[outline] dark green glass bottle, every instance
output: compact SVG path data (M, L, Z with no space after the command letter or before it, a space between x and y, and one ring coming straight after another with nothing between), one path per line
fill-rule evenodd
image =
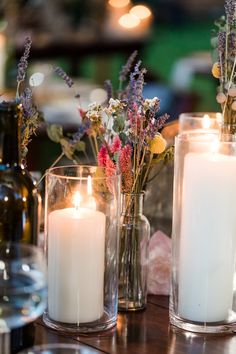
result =
M20 150L20 124L22 117L22 110L21 105L14 102L2 102L0 105L0 241L6 241L21 242L33 244L37 244L38 226L39 196L36 188L27 170L21 165Z
M22 105L13 101L11 102L1 102L0 105L0 242L10 241L15 242L20 242L37 245L37 239L39 227L39 215L40 197L29 173L21 164L20 149L20 126L22 118ZM12 330L11 339L11 353L15 353L31 344L33 326L27 326L23 328Z

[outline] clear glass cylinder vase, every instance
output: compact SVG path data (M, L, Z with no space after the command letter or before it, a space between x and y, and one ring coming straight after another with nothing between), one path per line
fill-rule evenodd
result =
M229 142L236 142L236 123L234 123L222 122L220 125L220 137L222 141Z
M83 333L95 332L108 329L116 324L117 314L118 262L118 250L120 209L119 205L120 191L120 181L119 176L106 177L102 168L85 166L67 166L49 169L46 176L46 203L45 207L46 249L48 264L48 306L44 316L44 321L49 327L63 331Z
M236 148L236 142L221 142L217 134L207 140L205 135L183 134L176 137L175 146L173 218L172 235L172 288L170 302L170 322L179 328L195 332L209 333L232 332L236 330L236 289L234 280L235 276L236 250Z
M214 134L218 132L222 119L222 114L219 112L190 112L188 113L181 113L179 117L179 134L185 133L203 133Z
M118 301L118 306L119 310L130 311L134 311L143 309L146 307L147 297L147 278L148 256L148 250L150 235L150 226L148 220L143 214L143 201L144 193L137 194L122 194L122 206L120 234L119 257L119 278Z

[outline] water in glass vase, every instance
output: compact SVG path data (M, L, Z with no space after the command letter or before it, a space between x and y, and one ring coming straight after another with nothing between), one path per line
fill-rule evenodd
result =
M146 307L147 297L147 278L148 256L148 248L150 236L150 226L148 220L143 214L143 193L138 194L126 194L122 195L122 215L120 235L119 268L118 309L125 311L135 311L144 309Z

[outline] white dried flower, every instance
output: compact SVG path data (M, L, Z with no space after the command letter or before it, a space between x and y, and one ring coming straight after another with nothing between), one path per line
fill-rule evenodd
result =
M230 87L228 91L228 95L231 97L236 97L236 86L234 85Z
M216 97L216 101L220 104L223 104L226 100L226 96L223 92L219 92Z
M144 104L144 109L145 113L146 111L154 109L156 106L160 104L160 102L159 98L155 97L151 99L145 99Z
M94 103L89 104L88 109L86 113L86 117L90 119L93 118L91 119L97 118L101 118L102 113L102 109L101 105L96 103L97 102L92 102Z
M110 98L109 102L109 106L105 108L104 109L104 110L107 115L111 115L116 113L121 110L126 106L126 104L122 102L118 99L116 99Z

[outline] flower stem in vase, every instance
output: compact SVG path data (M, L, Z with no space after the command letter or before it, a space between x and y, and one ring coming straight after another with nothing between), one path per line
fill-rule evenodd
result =
M147 218L142 214L143 200L143 193L137 194L123 194L122 197L123 208L121 226L120 240L119 289L119 293L118 306L119 310L128 311L134 311L143 309L146 307L147 287L147 272L148 252L148 248L150 233L150 227Z

